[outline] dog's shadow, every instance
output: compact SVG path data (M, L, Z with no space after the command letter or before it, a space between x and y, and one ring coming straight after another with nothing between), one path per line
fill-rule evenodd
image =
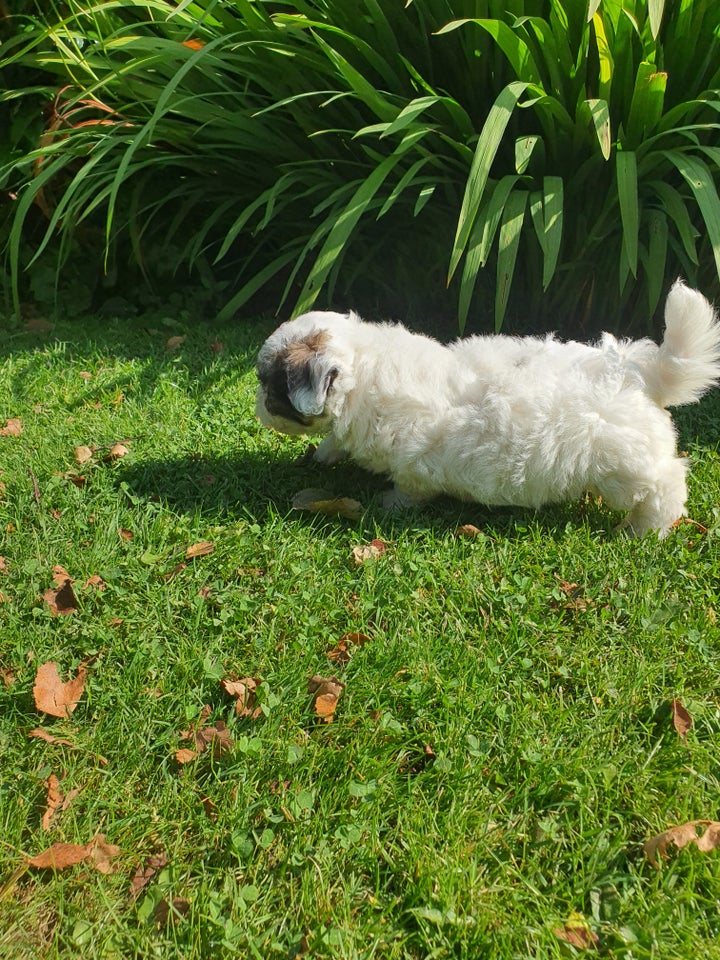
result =
M191 456L118 465L118 484L136 503L161 501L175 511L201 516L208 522L233 522L241 520L262 524L281 515L296 525L317 527L331 525L355 528L360 535L392 537L402 531L431 532L441 536L456 531L459 526L471 524L493 537L511 540L527 537L530 527L540 528L543 536L559 539L565 536L568 524L588 523L591 531L610 538L618 518L588 499L537 511L517 507L489 507L442 496L405 510L389 511L383 506L383 492L391 487L387 478L370 473L349 461L330 467L313 463L306 458L295 459L278 457L276 453L265 456L255 451L243 451L228 457ZM346 497L359 501L363 508L361 520L355 521L293 509L293 500L300 491L310 488L322 489L334 497Z

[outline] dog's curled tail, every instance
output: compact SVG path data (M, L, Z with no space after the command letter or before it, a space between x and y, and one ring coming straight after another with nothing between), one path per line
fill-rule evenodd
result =
M711 304L697 291L687 287L678 279L671 289L666 302L664 339L653 362L645 372L646 382L652 396L663 407L684 405L697 401L712 386L720 380L720 327Z

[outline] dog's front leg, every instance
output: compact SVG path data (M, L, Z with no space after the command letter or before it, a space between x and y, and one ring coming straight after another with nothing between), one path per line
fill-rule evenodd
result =
M321 442L313 454L313 461L322 465L331 466L347 458L348 453L339 446L333 434L329 433Z
M397 512L414 508L424 502L423 499L407 493L395 486L392 489L384 491L382 497L383 509L390 511Z

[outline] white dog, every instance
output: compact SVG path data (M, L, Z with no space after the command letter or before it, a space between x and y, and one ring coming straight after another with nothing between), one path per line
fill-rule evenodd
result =
M395 483L394 504L410 503L441 493L490 505L514 505L535 508L595 493L613 510L630 511L624 522L637 536L656 529L662 537L686 511L686 460L677 457L675 429L666 407L696 402L720 377L720 327L707 300L678 281L670 291L665 310L666 331L660 347L650 340L620 341L607 333L594 345L531 337L475 336L447 346L397 325L365 323L354 313L310 312L280 326L262 346L258 359L257 413L264 424L287 434L328 433L314 457L328 464L348 456L368 470L389 475Z

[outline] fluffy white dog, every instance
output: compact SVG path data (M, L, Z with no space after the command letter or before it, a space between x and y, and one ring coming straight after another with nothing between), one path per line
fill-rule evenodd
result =
M442 493L490 505L514 505L535 508L595 493L612 509L629 512L624 522L637 536L656 529L662 537L686 511L686 460L677 457L675 428L665 407L693 403L720 378L720 329L711 306L700 293L676 282L666 302L664 339L660 347L651 340L621 341L607 333L593 345L530 337L476 336L445 345L397 325L365 323L354 313L310 312L280 326L262 346L258 359L257 413L263 423L287 434L328 433L314 457L328 464L348 456L368 470L389 475L396 485L390 501L400 505Z

